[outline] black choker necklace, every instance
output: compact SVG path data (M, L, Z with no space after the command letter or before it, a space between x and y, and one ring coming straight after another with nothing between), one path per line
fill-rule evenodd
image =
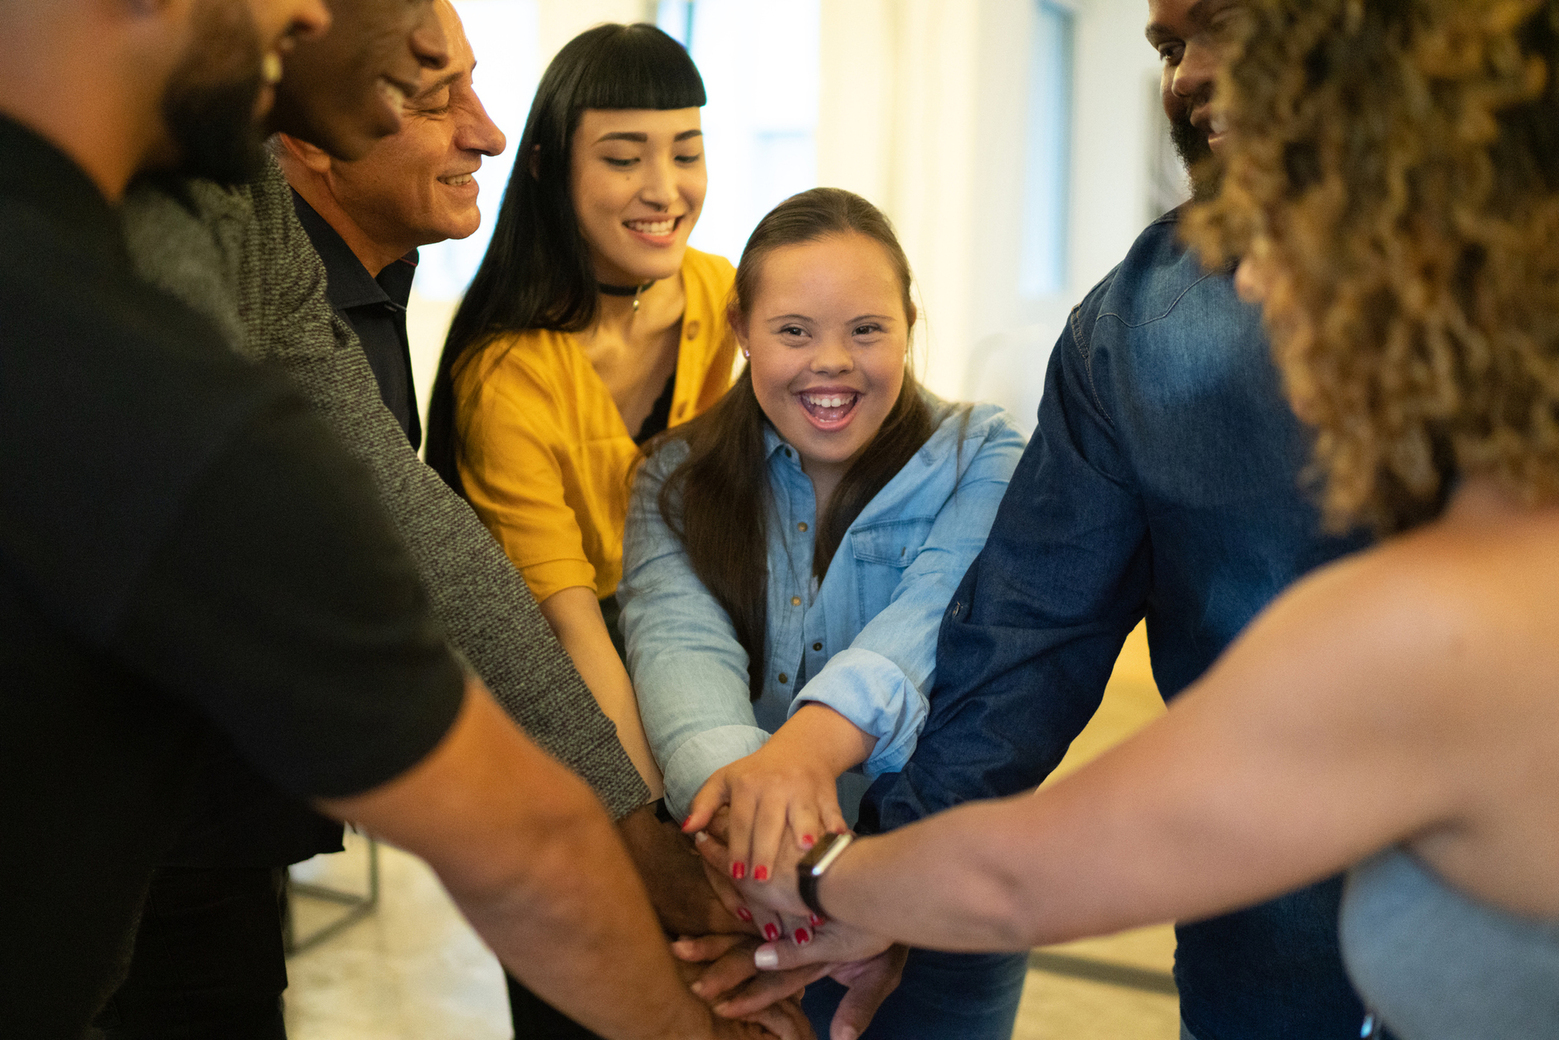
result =
M651 280L642 284L625 286L610 284L598 281L598 289L602 294L619 297L633 297L632 309L634 314L638 312L640 305L640 294L652 286L656 280Z
M631 297L636 296L651 287L655 280L651 280L639 285L614 285L598 281L598 289L602 294L619 297Z

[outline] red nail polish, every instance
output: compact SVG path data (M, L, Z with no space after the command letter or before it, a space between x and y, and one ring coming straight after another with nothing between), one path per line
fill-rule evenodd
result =
M768 868L764 865L758 865L754 870L753 877L755 881L762 882L767 881L769 876Z
M802 927L796 929L794 934L795 942L799 945L805 945L811 941L811 936L806 928Z
M771 922L764 925L763 931L766 939L771 942L779 939L781 934L779 928Z
M818 914L813 913L809 915L809 923L815 928L820 927L826 923L826 919Z
M801 844L804 849L811 849L815 844L816 839L812 834L804 834L801 839Z
M745 863L741 861L737 861L732 864L731 869L731 874L733 879L740 880L744 879L746 875L746 868Z
M741 920L749 923L753 920L753 916L750 910L743 906L739 906L736 910L736 916Z

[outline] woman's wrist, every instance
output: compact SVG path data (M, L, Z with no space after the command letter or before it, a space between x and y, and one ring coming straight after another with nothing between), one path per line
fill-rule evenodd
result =
M798 893L802 901L812 913L824 918L832 916L823 908L819 887L824 878L854 841L854 834L827 835L799 861L797 869L797 883Z
M807 702L779 728L769 742L805 755L809 759L828 769L831 775L836 777L867 760L876 743L875 738L860 729L846 717L833 708L818 702Z

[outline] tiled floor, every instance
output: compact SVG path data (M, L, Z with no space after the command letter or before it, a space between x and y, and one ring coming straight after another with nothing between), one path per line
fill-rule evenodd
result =
M510 1033L502 976L495 962L447 900L437 882L418 860L387 848L381 855L382 897L376 913L289 962L288 1023L291 1040L508 1040ZM1174 937L1167 926L1036 951L1013 1040L1174 1040L1178 1035L1177 1003L1168 980ZM1098 715L1057 772L1064 774L1163 712L1148 666L1145 637L1140 627L1127 642ZM347 853L310 862L295 873L339 888L360 891L367 881L365 844L352 838ZM297 900L297 929L304 936L341 909L306 898Z

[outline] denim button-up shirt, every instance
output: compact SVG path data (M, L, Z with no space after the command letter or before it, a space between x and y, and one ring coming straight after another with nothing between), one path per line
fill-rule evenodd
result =
M1076 308L1052 355L1035 432L999 511L986 546L958 589L940 631L937 680L917 752L900 776L881 778L868 796L889 828L969 799L1009 795L1037 785L1056 766L1096 709L1125 636L1145 615L1155 678L1168 699L1196 680L1259 610L1299 577L1363 543L1321 536L1319 515L1300 485L1311 439L1286 406L1256 309L1239 302L1228 274L1208 272L1179 242L1173 213L1148 227L1123 262ZM1175 970L1183 1017L1198 1040L1336 1040L1357 1036L1363 1012L1344 975L1336 941L1340 884L1334 880L1241 912L1179 927Z
M851 523L820 584L814 589L812 564L817 512L812 486L795 450L767 425L764 433L773 509L768 522L768 585L765 681L759 702L750 701L748 661L727 616L693 573L681 544L661 518L656 502L663 479L686 455L685 445L674 440L643 466L635 487L626 529L623 579L618 592L630 667L648 740L665 775L667 805L680 819L697 791L714 771L753 752L802 704L815 701L833 708L878 741L863 769L868 777L902 768L912 753L926 712L926 692L935 671L935 633L954 588L981 546L1025 442L1004 410L981 404L966 414L955 410ZM852 817L864 783L841 786L842 808Z

